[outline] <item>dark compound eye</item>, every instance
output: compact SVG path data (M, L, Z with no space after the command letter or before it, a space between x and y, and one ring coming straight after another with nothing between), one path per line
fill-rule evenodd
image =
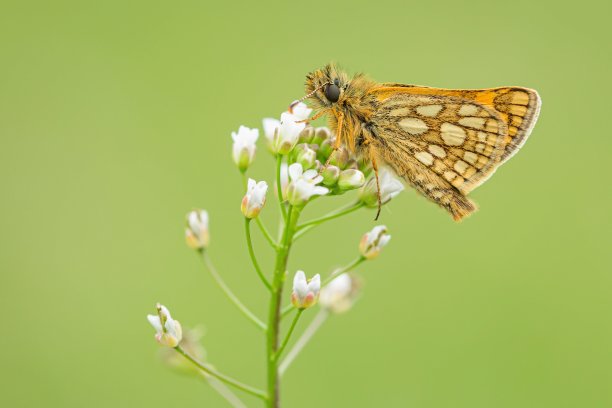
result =
M335 83L333 84L328 84L325 88L324 93L326 98L331 102L336 102L339 100L340 94L340 90L339 86Z

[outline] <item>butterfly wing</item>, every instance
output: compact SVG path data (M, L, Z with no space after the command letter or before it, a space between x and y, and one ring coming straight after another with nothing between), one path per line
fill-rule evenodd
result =
M541 103L536 92L525 88L499 88L483 90L453 90L386 84L369 92L375 99L376 109L372 119L373 143L378 144L376 151L382 160L390 164L394 170L421 193L447 210L458 220L473 212L477 208L465 195L488 179L500 165L514 154L524 143L534 125Z

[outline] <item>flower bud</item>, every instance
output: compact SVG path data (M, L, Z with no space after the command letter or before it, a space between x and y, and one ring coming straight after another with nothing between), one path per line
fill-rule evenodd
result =
M189 247L195 249L204 249L208 247L209 243L209 217L207 211L199 209L191 211L187 215L187 226L185 230L186 242Z
M313 167L315 163L316 157L316 152L312 149L306 144L301 144L296 147L297 154L296 155L296 162L302 165L303 169L309 169Z
M256 148L255 144L259 135L259 129L250 129L244 126L240 126L238 133L232 131L233 147L233 160L238 167L243 173L250 165L254 159Z
M309 144L311 143L314 136L315 132L314 128L311 126L307 126L300 132L298 143L304 143Z
M171 315L166 307L158 303L156 306L157 311L157 315L148 315L147 318L150 323L156 330L155 338L160 345L174 348L179 344L182 339L182 329L180 323L176 320L172 319Z
M299 309L305 309L315 305L319 297L320 287L320 275L318 274L313 277L310 281L307 281L304 272L300 270L295 275L293 283L293 290L291 296L291 301L294 306Z
M348 311L353 305L357 298L360 285L358 280L354 277L347 273L345 273L337 277L321 289L319 301L320 306L332 313L339 314Z
M341 171L338 167L330 164L322 169L321 173L320 173L323 178L322 184L329 187L336 185L340 176Z
M349 153L347 149L343 147L341 147L334 152L333 151L331 158L330 163L335 165L339 167L341 169L345 169L347 165L349 162L350 157Z
M241 211L246 218L252 219L258 216L266 201L266 195L268 187L267 183L264 180L257 183L254 179L249 179L246 193L242 200L241 207Z
M400 180L394 177L392 173L389 170L382 168L379 173L380 187L381 203L384 205L404 190L404 186ZM359 193L359 198L367 207L377 207L378 203L378 189L375 176L372 176L364 186Z
M291 181L287 188L287 198L290 204L294 206L304 206L314 195L325 195L330 191L326 188L318 185L323 179L323 176L318 175L316 170L308 170L304 172L301 164L297 163L293 163L288 170Z
M314 132L314 136L311 142L312 143L320 145L325 141L331 138L331 131L326 127L317 127Z
M363 235L359 245L359 251L363 257L369 260L376 258L380 253L383 247L387 245L391 237L387 232L386 226L375 226L370 232Z
M365 181L365 176L361 171L354 169L348 169L342 171L339 176L338 182L338 186L343 190L350 190L358 188L364 185Z

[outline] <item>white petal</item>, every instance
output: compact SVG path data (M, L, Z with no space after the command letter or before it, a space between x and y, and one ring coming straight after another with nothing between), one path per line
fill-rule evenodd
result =
M290 165L288 170L291 180L296 180L302 176L303 172L302 165L298 163L294 163Z
M161 332L162 330L162 328L159 316L153 315L148 315L147 318L150 324L154 327L157 332Z

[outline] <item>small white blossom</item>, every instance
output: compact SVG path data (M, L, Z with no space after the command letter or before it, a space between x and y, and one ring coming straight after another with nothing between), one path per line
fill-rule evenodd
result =
M147 318L150 323L157 331L155 338L161 345L169 347L176 347L182 339L182 328L179 322L171 317L170 313L166 307L158 303L156 306L157 310L157 315L148 315Z
M312 196L319 195L326 195L329 191L326 187L318 186L318 185L323 179L316 170L311 169L304 172L301 164L295 163L290 165L288 170L291 181L287 188L287 198L290 204L296 206L303 206L309 201Z
M200 210L193 210L187 214L187 226L185 230L186 241L189 247L196 249L204 249L208 247L209 243L209 217L207 211L199 209Z
M273 152L279 154L287 154L292 151L299 139L300 134L305 127L305 123L298 123L299 118L287 112L281 114L280 124L275 131L272 149Z
M365 181L365 176L360 170L354 169L348 169L342 171L339 176L338 182L338 186L343 190L350 190L358 188L364 185Z
M383 247L387 245L391 238L391 235L387 234L387 227L382 225L374 227L369 233L364 234L360 242L359 247L360 252L363 257L369 260L376 258L380 253Z
M232 153L234 162L238 167L243 172L250 166L254 159L256 148L256 144L259 134L259 129L251 129L241 125L237 133L232 131L233 147Z
M358 290L358 282L350 274L346 273L337 277L321 289L319 303L321 307L333 313L339 314L348 311L352 306L357 298Z
M402 182L392 174L392 172L384 168L379 171L381 203L384 205L404 190L404 186ZM378 189L375 176L372 176L359 193L360 200L369 207L376 207L378 204Z
M263 126L264 134L267 140L269 149L272 149L273 144L274 140L274 137L276 130L280 125L280 121L276 119L270 118L264 118L262 122L263 122Z
M249 179L246 193L242 200L241 207L242 212L245 217L251 219L257 217L265 204L268 186L265 181L256 182L255 180Z
M291 302L296 308L303 309L309 308L317 302L319 295L321 283L319 274L315 275L310 281L307 281L304 272L300 270L296 272L293 283L293 290L291 296Z
M290 113L298 120L306 120L309 116L312 111L313 110L308 108L306 104L302 102L299 102L298 104L292 105Z

